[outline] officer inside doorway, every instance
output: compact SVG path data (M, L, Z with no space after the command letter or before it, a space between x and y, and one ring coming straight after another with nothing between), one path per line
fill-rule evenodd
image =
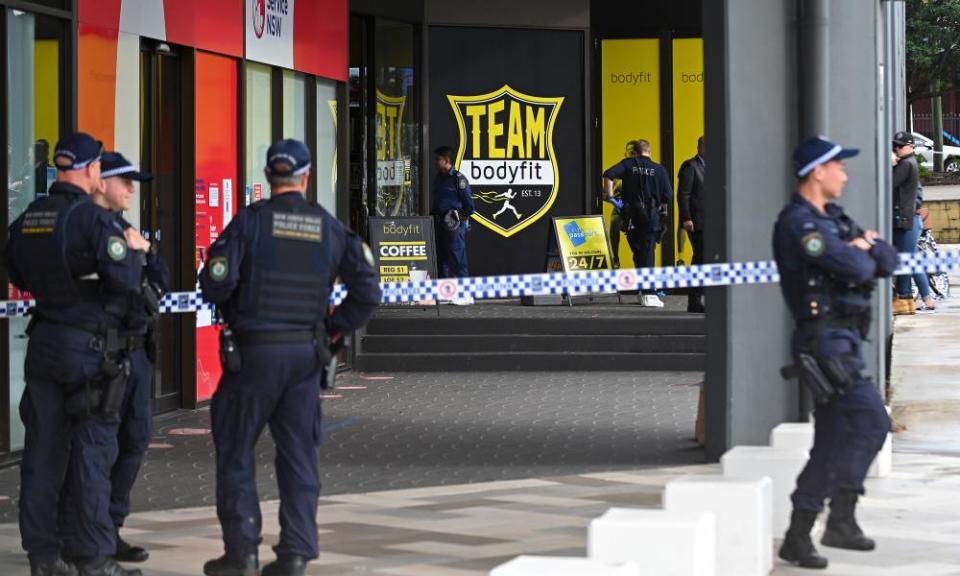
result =
M465 241L466 235L470 228L470 217L474 212L474 206L471 187L466 177L453 167L453 149L448 146L440 146L435 151L435 164L437 171L432 190L431 213L435 219L439 267L441 275L446 278L465 278L469 276ZM474 303L472 296L458 297L451 302L456 305L469 305Z

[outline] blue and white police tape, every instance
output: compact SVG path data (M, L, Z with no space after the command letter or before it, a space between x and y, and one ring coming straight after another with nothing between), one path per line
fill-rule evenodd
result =
M434 300L447 301L459 297L469 296L479 300L541 295L608 293L659 288L711 287L733 285L778 283L779 279L776 264L770 261L698 265L693 266L496 276L430 280L408 283L382 282L383 303L420 302ZM960 270L960 252L901 254L897 275L941 271ZM198 292L175 292L166 294L161 301L161 313L187 313L202 310L212 310L212 305L204 301ZM23 317L34 303L28 300L0 301L0 318ZM337 305L345 299L348 290L338 284L331 295L331 303Z

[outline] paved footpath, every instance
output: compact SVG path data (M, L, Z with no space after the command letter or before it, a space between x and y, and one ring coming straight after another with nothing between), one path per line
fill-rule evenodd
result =
M308 570L311 575L381 574L428 576L478 576L518 554L583 555L588 521L611 506L658 507L664 483L678 474L718 472L717 466L700 464L641 469L594 471L588 473L336 495L322 499L319 515L322 558ZM879 541L879 549L871 554L821 549L831 559L831 568L818 574L852 576L960 576L960 385L960 298L943 306L935 313L897 320L892 377L895 415L907 429L895 441L894 472L887 478L870 480L860 516L864 528ZM130 541L148 546L153 556L143 567L146 574L166 576L199 574L203 561L220 553L219 528L213 507L147 511L132 515L125 533ZM20 551L16 524L0 524L0 575L28 574L25 557ZM277 541L276 501L264 502L264 544L259 553L264 561L273 558L269 546ZM809 574L813 573L778 564L775 575Z

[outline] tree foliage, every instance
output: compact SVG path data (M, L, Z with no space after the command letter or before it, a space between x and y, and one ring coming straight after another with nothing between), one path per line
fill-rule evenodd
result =
M906 0L906 49L908 98L910 102L942 93L947 90L960 86L960 0Z

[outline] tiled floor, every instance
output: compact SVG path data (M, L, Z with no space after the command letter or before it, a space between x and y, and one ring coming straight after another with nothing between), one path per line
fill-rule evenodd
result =
M716 472L714 464L639 471L603 472L581 475L341 495L323 498L319 514L322 557L308 571L315 576L382 574L417 576L478 576L519 554L584 555L588 521L611 506L659 507L662 485L677 474ZM960 459L897 453L893 476L871 482L861 513L862 524L879 542L879 551L870 554L823 549L833 563L825 574L851 576L960 576ZM145 567L147 575L166 576L199 574L203 561L221 553L220 530L212 507L136 513L125 532L130 541L146 545L153 553ZM26 558L20 553L17 525L0 525L0 574L26 574ZM268 546L277 541L276 501L263 504L265 527L261 558L267 561L273 558ZM810 573L778 564L776 575Z

